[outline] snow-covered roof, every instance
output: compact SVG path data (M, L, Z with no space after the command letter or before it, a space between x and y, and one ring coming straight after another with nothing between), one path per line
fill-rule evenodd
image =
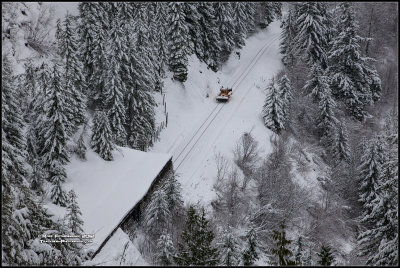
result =
M147 266L149 265L142 257L138 250L130 240L127 234L122 231L119 227L114 234L107 243L104 247L102 251L91 260L87 261L82 265L86 266Z
M146 193L154 179L164 167L167 162L171 159L171 155L160 153L147 153L127 148L119 147L119 152L114 150L114 161L105 161L91 150L87 151L87 161L84 162L75 158L66 166L68 179L66 183L66 190L73 188L77 195L79 204L84 222L84 230L86 234L94 234L93 243L87 243L89 249L97 250L97 249L107 237L118 225L124 217Z

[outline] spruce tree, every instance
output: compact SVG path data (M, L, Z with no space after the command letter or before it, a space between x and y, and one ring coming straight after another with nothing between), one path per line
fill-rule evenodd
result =
M198 10L199 3L193 2L184 2L183 5L184 12L185 18L185 22L188 28L188 43L189 55L193 54L197 51L201 50L202 44L199 39L200 31L198 22L200 17Z
M124 33L123 29L118 21L114 20L111 25L110 42L112 50L110 57L109 67L107 75L106 90L106 100L111 131L112 131L114 138L114 143L120 146L126 146L126 137L127 135L124 127L125 119L125 108L123 100L123 96L126 94L126 84L122 76L126 71L127 66L124 66L124 61L127 57L128 48L123 37Z
M81 160L86 160L86 154L87 148L85 144L84 138L85 134L85 130L84 130L79 137L75 151L75 152Z
M324 94L324 92L327 92L329 88L329 79L328 79L320 65L320 64L317 63L312 66L309 72L308 77L308 78L304 87L303 88L306 94L312 97L313 101L313 102L318 103L320 102Z
M1 180L7 179L9 181L22 182L23 180L28 174L27 168L23 160L27 157L25 147L26 141L23 134L23 130L25 126L23 119L21 110L16 96L18 90L14 82L14 78L10 60L8 56L4 56L2 64L2 136L4 135L5 144L2 147L2 151L7 154L7 160L4 164L7 171L7 177Z
M271 253L277 257L278 258L278 262L276 262L280 265L289 265L294 264L293 262L289 260L289 258L292 254L291 250L288 249L288 247L291 243L291 241L286 238L285 226L286 227L284 222L283 221L280 225L280 231L274 230L272 232L272 237L275 241L275 248L271 248Z
M367 113L365 109L366 106L376 101L380 98L381 90L381 86L379 77L376 71L367 66L367 62L372 59L361 57L360 46L363 39L357 35L358 28L358 24L355 18L354 10L351 3L345 2L339 5L340 16L337 30L338 34L332 41L330 45L329 58L329 63L328 73L331 78L331 86L334 96L345 103L347 109L352 116L358 120L363 120Z
M169 219L170 213L168 206L167 196L164 190L161 188L152 193L150 201L146 208L144 215L143 223L146 229L149 233L155 237L160 237L161 233L166 227Z
M262 113L266 127L279 134L282 129L284 129L285 118L285 114L283 110L284 108L284 104L281 96L281 92L279 91L279 87L272 81L269 85L266 90L268 91Z
M186 226L181 235L182 239L182 242L178 244L178 251L174 258L175 262L179 265L214 265L218 264L218 249L212 246L212 242L215 236L213 232L209 228L209 221L205 217L205 212L203 208L200 216L194 207L190 206L187 213Z
M72 188L68 193L68 202L67 211L68 211L66 216L67 224L68 228L70 229L72 233L78 235L83 233L82 224L83 226L83 221L81 218L82 213L81 212L79 206L77 202L77 195L76 195L74 190Z
M280 37L280 53L283 55L282 60L283 64L287 66L291 66L294 64L297 53L297 47L294 41L298 31L298 26L296 22L298 14L297 12L298 8L298 4L294 3L290 4L288 12L286 16L282 21L281 26L282 29Z
M361 157L361 162L359 168L359 179L360 183L359 194L360 200L363 205L362 222L369 224L373 224L370 217L373 209L373 202L377 197L377 192L378 182L381 175L381 166L380 162L382 158L379 151L379 139L375 137L375 138L370 141L366 149L363 153ZM374 247L377 245L370 245Z
M342 122L340 122L339 127L338 125L336 136L334 142L334 157L337 163L339 163L343 161L349 161L350 159L350 151L348 141L349 143L347 131L345 124Z
M133 41L135 49L137 56L141 58L142 62L141 63L147 74L147 79L148 87L154 91L157 78L156 77L157 74L156 69L156 59L154 47L151 40L151 34L150 30L152 25L149 24L149 9L150 5L147 5L143 3L137 3L136 15L134 19L133 29L135 34L135 37Z
M164 266L171 265L173 264L173 258L175 249L174 248L173 243L169 234L162 234L157 241L157 252L156 256L157 260L157 264Z
M169 69L174 73L173 76L174 79L181 82L185 82L187 79L188 53L189 53L188 42L188 36L189 30L185 20L184 8L183 3L173 2L169 2L169 14L167 22L168 26L169 59L168 61Z
M317 263L323 266L331 266L335 260L334 256L333 256L331 248L328 246L326 246L322 245L321 250L317 255L321 258L320 259Z
M166 10L167 12L167 3L156 2L155 5L156 5L155 10L157 20L155 24L156 33L154 33L156 38L155 46L156 56L156 72L157 74L155 88L156 91L161 91L163 87L163 83L162 79L166 78L165 70L167 63L167 59L168 55L167 50L167 35L166 33L167 29L166 25L167 17Z
M65 65L64 70L65 90L68 97L67 100L68 118L70 121L70 134L75 133L79 125L83 124L85 121L86 97L83 92L85 86L84 81L84 77L82 72L83 68L82 62L80 61L79 54L80 46L77 31L77 27L73 22L74 17L69 15L65 19L63 28L58 29L58 41L60 48L60 55L63 59Z
M209 68L215 72L219 69L220 61L220 52L221 50L219 36L218 26L215 19L214 9L212 3L208 2L202 2L198 4L199 22L199 39L197 42L203 44L196 47L196 54L199 59L203 59Z
M376 191L374 199L368 204L369 214L364 213L363 221L368 224L367 229L359 235L359 242L362 247L360 254L368 257L366 265L394 265L398 264L398 235L396 234L398 229L398 167L398 147L396 142L390 142L384 146L380 145L384 142L379 140L374 141L378 144L377 154L382 154L381 161L377 161L380 170L378 179L376 182ZM379 147L383 147L382 151Z
M100 157L107 161L113 160L112 152L115 147L113 140L111 129L110 129L108 117L104 111L95 111L93 121L93 126L91 140L91 147L95 152L99 154Z
M229 55L232 51L234 49L235 43L234 39L235 35L235 30L233 20L232 21L233 11L231 5L231 3L227 2L215 2L214 5L215 18L219 33L219 37L221 52L222 53L221 58L222 63L227 60Z
M65 181L67 177L65 170L61 163L57 161L53 161L50 167L49 168L49 174L52 185L51 192L51 198L53 203L57 205L59 205L63 207L66 207L68 202L66 193L62 186L62 185Z
M314 265L314 263L312 259L312 253L311 246L310 246L308 251L306 253L304 259L303 265L306 266L310 266Z
M255 2L245 2L244 9L246 13L247 16L246 21L247 33L251 33L255 31L256 27L255 22L256 4Z
M285 120L285 121L288 119L290 111L290 106L293 99L293 96L291 92L292 90L290 81L286 74L281 77L281 78L278 83L278 88L281 95L282 103L283 101L282 109Z
M296 248L294 252L295 261L296 265L300 265L301 266L305 264L306 258L303 246L302 238L300 235L298 239L296 242Z
M264 17L265 18L266 26L267 26L276 19L280 19L282 16L282 10L281 12L282 7L282 3L280 2L265 2Z
M43 138L44 142L43 148L41 148L40 154L42 157L43 165L47 170L55 160L59 165L64 165L69 162L69 154L67 148L67 143L70 138L68 135L68 111L66 107L67 106L66 93L64 89L65 81L63 81L59 65L56 63L53 69L52 80L48 90L48 95L46 101L48 105L46 111L47 115L46 120L40 133ZM50 181L52 181L50 176Z
M297 51L304 55L306 61L310 67L314 64L319 62L324 70L327 66L327 52L326 50L328 46L328 28L330 26L325 24L326 6L324 3L314 2L304 2L299 4L298 9L298 14L299 16L296 21L298 31L294 41L297 47Z
M128 146L135 149L146 151L148 147L152 145L152 137L155 130L155 116L154 107L156 104L152 93L151 82L151 78L146 69L146 64L144 63L142 58L137 55L135 46L129 43L134 41L133 37L129 37L128 42L130 48L129 59L129 66L126 79L129 90L125 98L125 104L127 115L126 125ZM130 35L127 27L125 30L126 35Z
M259 256L257 252L258 250L258 243L257 234L253 226L252 225L246 235L246 242L247 240L246 246L242 254L242 260L244 265L247 266L253 265L255 261L259 259Z
M127 110L128 114L128 118L131 120L128 126L128 145L133 148L138 150L147 151L147 148L152 145L152 138L155 128L155 113L154 111L155 101L153 97L150 92L138 89L132 88L128 94L128 106Z
M321 139L328 142L328 146L332 141L332 132L335 126L337 120L335 116L333 111L336 106L336 104L332 98L331 93L329 88L326 88L327 91L321 92L321 99L319 103L319 113L317 119L317 125L319 129L319 135Z
M240 255L238 242L232 231L228 229L229 230L225 230L218 244L217 245L219 248L221 262L220 264L228 266L235 266L239 264L240 260Z
M183 201L181 193L182 191L181 183L176 179L177 175L175 173L171 173L163 184L162 187L165 192L167 197L168 207L169 210L171 214L171 216L182 209L183 207Z
M233 11L233 16L235 33L234 38L235 46L240 49L241 48L245 45L245 41L247 33L246 22L246 16L244 8L245 3L243 2L234 2L232 3Z

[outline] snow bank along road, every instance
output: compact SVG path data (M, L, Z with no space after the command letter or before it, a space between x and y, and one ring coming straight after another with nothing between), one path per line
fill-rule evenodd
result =
M275 30L269 34L265 41L255 49L254 48L243 51L242 60L241 64L229 77L225 77L225 81L221 85L233 88L233 94L231 100L226 103L215 103L214 107L210 109L203 122L193 129L184 139L175 141L167 151L173 155L174 166L178 174L180 174L179 179L183 187L183 193L185 201L192 201L196 202L199 200L207 201L210 197L210 193L215 165L210 164L214 158L214 153L218 152L222 152L226 155L232 155L231 150L240 135L247 130L240 131L241 126L249 126L248 123L259 126L261 121L258 115L261 111L260 100L264 95L255 88L255 82L259 80L263 77L267 79L272 78L281 67L279 52L279 31ZM264 132L267 133L267 129L261 124ZM235 130L239 130L233 136L232 134Z

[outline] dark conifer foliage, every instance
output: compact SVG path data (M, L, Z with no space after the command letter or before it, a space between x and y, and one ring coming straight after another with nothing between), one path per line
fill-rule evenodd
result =
M189 30L188 26L186 22L186 17L184 11L184 3L171 2L169 5L169 13L167 21L168 27L169 57L169 69L174 72L174 79L181 82L185 82L187 78L188 55L190 51L189 42Z
M316 254L320 257L320 261L319 259L318 264L322 265L323 266L331 266L335 260L335 259L332 252L331 248L328 246L324 246L324 244L321 248L321 251L318 253Z
M209 222L206 218L204 209L201 210L200 215L193 206L190 206L187 213L186 227L182 234L182 243L178 243L178 252L174 259L178 265L214 265L218 264L218 250L214 247L211 244L215 236L213 232L209 228Z
M271 249L271 253L275 255L278 259L278 260L277 264L282 265L292 265L295 263L288 258L291 257L292 253L290 249L287 247L291 244L291 240L286 239L286 233L285 229L286 227L284 222L283 221L280 225L280 229L279 231L275 230L273 230L272 237L275 241L275 247Z

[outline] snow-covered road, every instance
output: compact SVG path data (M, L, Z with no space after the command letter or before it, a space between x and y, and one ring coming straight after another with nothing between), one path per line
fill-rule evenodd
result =
M263 125L260 115L265 96L264 89L255 86L273 77L282 68L279 51L279 22L274 22L266 29L249 38L241 52L240 60L233 55L218 73L213 73L200 64L195 62L190 65L188 81L183 89L177 90L174 82L166 83L167 92L166 99L170 103L168 111L171 119L168 127L161 136L161 141L155 145L153 150L159 152L167 152L173 154L173 161L183 187L183 194L185 201L207 203L213 198L212 186L216 172L216 167L214 163L214 155L220 151L226 158L232 158L232 151L236 142L243 132L252 130L252 134L264 149L268 148L271 132ZM214 98L217 94L221 86L234 88L231 100L226 103L217 103ZM210 93L204 89L212 87L210 97L204 100L201 96Z

